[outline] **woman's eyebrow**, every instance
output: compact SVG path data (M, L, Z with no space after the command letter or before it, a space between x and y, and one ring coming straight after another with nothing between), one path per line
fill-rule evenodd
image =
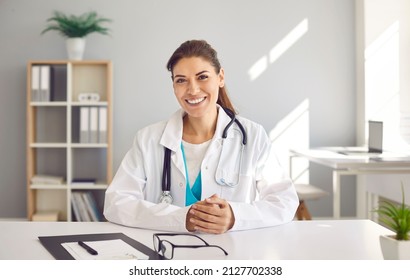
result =
M201 71L194 75L197 76L198 76L204 73L209 73L209 71L208 70L205 70ZM178 74L174 76L174 78L179 77L185 77L187 76L180 74Z
M198 76L204 73L208 73L210 71L204 70L200 72L195 75Z

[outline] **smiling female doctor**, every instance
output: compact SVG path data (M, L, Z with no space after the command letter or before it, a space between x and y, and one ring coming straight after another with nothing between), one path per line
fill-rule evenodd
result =
M292 182L285 174L270 149L270 141L262 126L244 118L237 116L225 89L224 71L218 60L216 51L204 40L192 40L184 43L175 51L169 60L167 66L172 75L174 93L181 107L169 120L154 124L142 129L137 133L133 145L124 158L112 182L106 191L104 213L108 221L128 226L170 231L196 231L208 233L221 233L231 230L241 230L279 225L291 221L294 216L299 201Z

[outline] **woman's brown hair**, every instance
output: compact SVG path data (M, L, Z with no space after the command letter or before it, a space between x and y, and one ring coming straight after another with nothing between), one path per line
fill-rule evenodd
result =
M221 65L217 56L217 52L204 40L190 40L181 44L174 52L168 61L166 67L171 73L173 78L173 69L176 64L183 58L196 57L200 57L208 61L215 69L216 73L219 73L221 69ZM225 85L219 88L217 104L232 111L235 115L236 112L231 101L230 100Z

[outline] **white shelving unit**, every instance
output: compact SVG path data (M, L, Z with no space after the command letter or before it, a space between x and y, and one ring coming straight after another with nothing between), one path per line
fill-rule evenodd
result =
M46 211L58 211L59 221L74 221L71 202L73 191L90 191L96 200L98 211L102 214L104 194L106 189L112 178L112 63L108 61L30 61L27 65L27 203L28 219L32 220L35 213ZM107 118L105 123L106 135L104 142L86 143L80 143L80 111L81 107L105 107L107 112ZM32 75L34 66L45 66L50 68L46 89L48 93L47 98L39 102L37 85L41 89L41 77L39 82L34 81L38 74ZM32 184L31 180L34 175L43 175L64 177L64 184ZM78 96L83 93L99 93L100 101L78 101ZM95 184L74 184L72 179L85 179L92 178L96 180Z

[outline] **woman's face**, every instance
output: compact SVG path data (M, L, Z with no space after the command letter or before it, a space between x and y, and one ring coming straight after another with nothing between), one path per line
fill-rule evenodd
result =
M215 68L206 60L200 57L190 57L188 58L183 58L177 62L173 69L173 86L175 95L182 109L191 117L197 118L208 117L215 117L217 111L216 108L216 104L218 97L219 88L224 85L224 73L222 68L219 73L216 73Z

